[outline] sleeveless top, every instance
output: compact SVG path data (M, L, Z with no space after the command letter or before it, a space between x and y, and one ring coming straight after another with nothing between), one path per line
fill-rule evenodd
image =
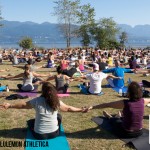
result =
M79 67L80 71L84 71L84 65L83 64L79 64Z
M141 100L135 101L124 100L123 118L123 125L124 129L129 130L129 131L132 130L134 131L139 130L142 128L142 124L144 112L144 100L143 98L139 99Z
M23 83L23 87L22 85L21 90L26 91L30 91L34 90L34 87L32 83L34 77L32 73L30 73L28 77L24 77Z
M47 68L52 68L53 67L53 63L52 60L49 59L47 64Z
M63 90L64 86L64 76L62 75L59 77L55 76L56 87L57 91L59 91Z
M61 70L63 70L67 69L68 65L66 62L65 64L62 60L61 66Z

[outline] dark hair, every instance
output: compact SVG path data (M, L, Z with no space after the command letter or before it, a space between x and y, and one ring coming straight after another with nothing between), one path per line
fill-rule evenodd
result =
M62 74L63 71L62 70L60 66L58 66L56 70L58 74Z
M42 86L42 95L40 96L43 96L46 100L47 103L50 107L51 109L52 107L53 111L59 110L58 109L60 105L60 103L57 95L57 91L54 86L50 83L48 82L44 82Z
M111 57L111 54L109 52L108 57Z
M131 101L138 101L141 97L142 99L143 93L142 92L142 88L140 86L137 82L134 81L130 83L128 87L128 96Z
M28 77L30 73L29 73L31 68L29 64L26 64L24 67L24 71L25 69L24 73L25 77Z
M75 68L79 67L79 62L77 61L75 61Z

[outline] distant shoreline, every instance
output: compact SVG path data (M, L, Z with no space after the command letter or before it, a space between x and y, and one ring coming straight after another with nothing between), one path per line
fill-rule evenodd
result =
M48 48L66 48L66 43L61 42L59 43L34 43L35 47ZM143 48L150 47L150 43L142 43L144 44L138 43L132 43L126 44L126 47L129 48ZM18 49L20 48L18 44L16 43L0 43L0 48L3 49L18 48ZM82 47L81 43L71 43L71 47ZM90 45L90 47L95 47L95 45Z

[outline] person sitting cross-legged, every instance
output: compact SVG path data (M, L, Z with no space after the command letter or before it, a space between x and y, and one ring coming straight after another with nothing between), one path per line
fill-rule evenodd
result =
M93 72L88 74L85 75L87 76L82 77L89 80L90 80L90 84L88 86L86 83L87 89L88 87L88 92L91 94L96 94L100 95L102 91L101 85L104 78L105 79L111 78L116 79L120 79L118 80L122 79L120 77L116 77L112 75L103 73L102 71L101 73L101 69L99 72L99 68L100 69L98 64L94 63L93 66L94 64L93 68Z
M111 87L115 87L122 88L124 87L124 73L132 73L133 72L132 69L121 68L120 66L120 62L117 60L115 60L115 68L112 68L104 70L101 72L107 73L111 73L115 76L117 77L121 77L121 79L113 78L115 79L110 78L108 79L108 83L109 83Z
M58 136L59 136L60 131L61 117L58 113L58 110L65 112L87 112L88 109L86 108L78 108L71 106L67 105L63 102L58 99L57 92L53 85L51 83L47 82L44 82L42 86L42 92L41 96L35 98L26 102L24 101L18 101L20 102L13 104L15 103L9 104L11 103L5 103L0 105L0 109L30 109L34 108L35 110L35 119L30 119L32 120L27 121L29 128L36 139L42 140L54 138Z
M89 107L89 110L96 109L109 108L122 109L122 116L120 112L120 115L116 117L114 117L105 111L103 112L104 116L110 119L110 124L112 125L113 129L114 132L115 130L115 134L122 138L133 138L142 135L143 121L144 109L144 105L148 105L146 104L150 103L150 99L148 99L142 98L142 89L138 83L136 82L131 82L128 87L128 90L127 95L128 99L121 100L112 102L106 103L101 104L92 106Z

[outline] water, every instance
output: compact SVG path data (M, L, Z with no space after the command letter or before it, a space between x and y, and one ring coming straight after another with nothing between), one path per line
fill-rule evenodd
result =
M35 43L34 45L38 47L49 48L66 48L66 46L67 48L66 43ZM12 48L20 48L18 44L16 43L0 43L0 48L9 48L7 49ZM81 46L81 43L71 43L71 47L76 47Z
M65 48L67 47L65 42L56 42L58 43L54 42L50 42L52 43L34 43L35 46L45 48ZM20 48L18 44L16 43L0 43L0 48L9 48L7 49L12 48ZM142 44L140 43L129 43L131 44L127 44L126 46L132 48L130 47L137 48L144 48L148 46L150 46L150 42L149 44L147 43ZM72 42L70 47L80 47L82 46L80 42ZM94 47L96 46L91 44L90 46Z

